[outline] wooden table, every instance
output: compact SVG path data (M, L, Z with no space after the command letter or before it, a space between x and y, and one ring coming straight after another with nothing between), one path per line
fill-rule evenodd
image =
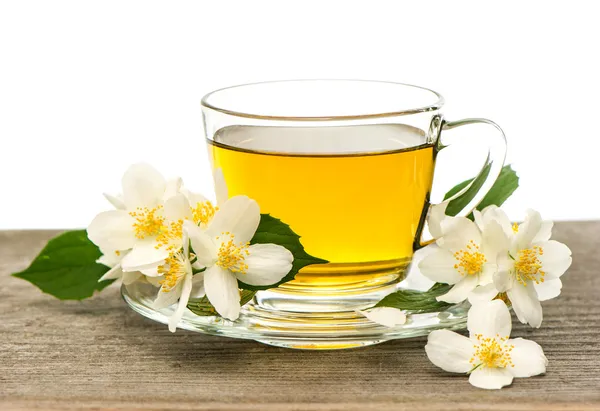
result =
M567 243L573 251L574 263L564 278L563 294L557 299L545 303L543 328L535 330L515 324L513 335L532 339L541 344L550 362L546 376L515 380L513 386L499 391L473 389L464 376L442 372L428 361L423 349L425 338L393 341L365 348L339 351L298 351L272 347L249 341L214 337L183 331L172 334L164 327L131 311L119 296L118 287L113 286L89 300L81 302L62 302L42 293L27 282L11 277L10 273L23 269L55 231L0 231L0 409L94 409L98 410L127 409L159 410L174 409L297 410L362 410L407 409L413 410L452 409L579 409L600 410L600 222L565 222L556 224L554 239Z

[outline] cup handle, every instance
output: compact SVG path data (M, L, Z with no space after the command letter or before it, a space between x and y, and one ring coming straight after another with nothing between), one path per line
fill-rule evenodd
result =
M431 130L437 130L436 147L436 153L447 146L442 141L442 132L470 124L486 124L492 126L496 132L485 135L488 150L486 159L480 171L470 184L451 197L438 204L430 204L427 208L427 213L424 212L415 244L415 250L423 247L435 241L436 233L430 232L431 236L427 239L423 238L423 229L426 223L426 219L431 215L434 208L443 206L452 203L462 207L455 216L467 216L474 210L490 190L496 181L503 167L507 149L505 134L497 124L490 120L479 118L470 118L452 122L447 122L439 117L433 120Z

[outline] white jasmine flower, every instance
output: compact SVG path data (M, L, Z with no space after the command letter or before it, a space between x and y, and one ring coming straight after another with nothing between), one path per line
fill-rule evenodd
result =
M151 166L144 164L136 164L128 169L122 179L123 194L119 196L104 195L118 209L101 213L92 221L88 229L88 235L91 241L103 249L118 250L122 253L121 267L124 272L140 271L147 276L157 276L155 268L168 257L172 251L180 249L182 245L182 225L184 220L190 220L200 224L207 224L213 216L216 210L212 204L202 196L186 191L186 195L181 194L181 178L168 182ZM189 197L194 201L190 205Z
M234 196L222 204L205 230L190 222L185 222L185 227L190 236L191 244L200 266L206 267L204 274L204 286L208 299L222 317L232 320L238 319L240 309L240 299L238 280L251 285L269 285L278 282L292 269L293 254L284 247L273 244L249 244L257 229L260 221L259 204L245 196Z
M426 256L419 264L419 269L423 275L434 281L449 284L455 285L447 294L437 297L438 300L450 303L458 303L464 301L473 292L489 295L491 300L497 293L493 284L493 275L497 270L496 258L499 253L506 250L508 241L500 225L495 221L490 221L481 232L477 225L465 217L453 217L442 220L440 224L441 236L437 241L439 249Z
M145 164L137 164L130 167L123 176L122 183L123 192L122 197L106 196L118 209L100 213L94 219L88 228L88 235L91 241L103 249L112 250L122 250L124 255L120 263L126 271L135 271L135 268L162 260L168 256L167 246L174 234L170 232L170 223L164 216L165 197L170 194L166 180L152 167Z
M513 379L533 376L545 373L548 362L541 347L535 342L521 338L509 339L511 331L511 319L509 311L504 302L497 300L475 305L469 310L468 317L469 338L448 330L437 330L430 333L425 348L428 357L433 364L448 372L461 373L470 373L469 382L478 388L491 389L499 389L512 383Z
M388 327L393 327L405 324L407 319L406 314L401 310L391 307L377 307L367 310L358 310L357 312L361 314L370 320L378 324Z
M498 260L498 271L494 276L494 282L497 290L506 293L519 320L523 323L527 323L536 328L540 327L542 320L542 308L539 302L559 296L562 285L560 277L568 269L572 262L571 251L567 246L554 240L550 240L552 223L548 222L543 222L539 213L533 210L528 210L527 217L521 225L514 224L511 228L513 232L508 252L501 255Z

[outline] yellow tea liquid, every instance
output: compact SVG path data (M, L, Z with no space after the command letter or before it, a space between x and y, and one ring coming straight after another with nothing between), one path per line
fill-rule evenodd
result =
M330 265L317 265L303 269L292 285L303 286L315 285L348 288L364 282L377 283L377 277L402 272L412 257L413 243L432 183L434 160L433 144L427 144L423 130L403 125L378 125L374 126L299 128L235 126L221 129L208 144L209 152L213 167L222 169L230 196L243 194L255 199L261 207L261 213L268 213L288 224L301 237L301 241L308 254L331 261Z

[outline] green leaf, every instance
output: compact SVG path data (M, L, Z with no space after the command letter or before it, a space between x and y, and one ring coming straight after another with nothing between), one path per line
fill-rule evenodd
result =
M202 297L203 298L190 299L187 305L187 308L197 315L202 316L213 316L218 315L214 307L210 302L206 296ZM252 300L257 291L249 290L242 290L240 298L240 305L243 306Z
M388 295L376 304L375 307L389 307L421 313L440 311L451 306L449 303L437 301L435 298L446 293L453 287L451 285L436 283L429 290L424 292L413 290L400 290Z
M255 244L271 243L280 245L286 248L293 254L294 258L291 271L280 281L275 284L263 286L256 286L243 283L239 280L239 287L246 290L262 290L276 287L279 285L293 280L300 269L306 266L314 264L323 264L329 261L314 257L306 253L300 241L300 237L290 229L289 225L285 224L280 220L267 214L261 214L261 218L260 223L256 232L250 243Z
M454 187L444 196L444 200L448 199L472 183L465 193L458 198L449 202L446 212L447 215L454 216L457 214L474 198L481 188L489 173L491 165L487 164L482 170L482 171L476 178L467 180Z
M27 269L18 273L14 273L13 276L26 280L39 288L44 292L63 300L80 300L90 297L97 290L101 290L113 282L111 281L104 281L100 283L98 281L110 268L95 262L102 254L96 245L89 240L85 230L66 232L50 240L44 248Z
M206 271L206 267L205 267L199 269L192 267L192 272L194 275Z
M501 206L513 193L518 187L519 183L519 179L516 173L509 165L505 165L502 169L496 181L490 190L476 208L481 211L486 207L490 205ZM454 200L450 201L446 210L446 215L454 216L467 204L472 200L483 184L489 173L490 169L490 164L485 166L481 175L474 179L467 180L457 185L447 192L443 199L446 200L462 190L472 182L474 183L462 196ZM472 212L467 218L473 219Z

